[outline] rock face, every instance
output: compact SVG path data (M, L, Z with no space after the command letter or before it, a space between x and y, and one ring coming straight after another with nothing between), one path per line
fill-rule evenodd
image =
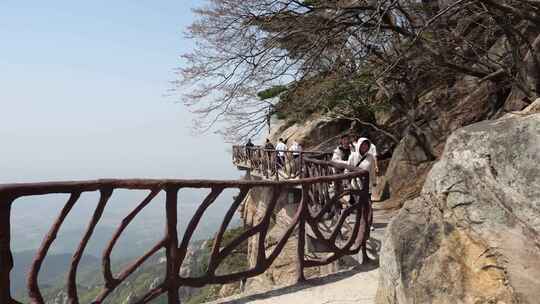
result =
M381 255L381 276L377 297L378 304L406 303L538 303L540 298L540 223L540 124L540 115L530 111L519 115L509 115L499 120L482 122L457 130L448 138L443 156L429 173L420 196L407 202L387 228Z
M268 137L275 144L279 138L285 139L290 144L294 139L302 145L305 150L332 151L337 145L339 140L339 136L348 132L351 126L351 121L328 119L320 115L315 114L304 121L288 125L284 120L274 120L272 129Z
M246 290L263 290L270 285L279 284L291 284L295 282L296 275L296 237L292 236L285 246L282 252L274 262L268 271L254 278L248 280ZM248 227L252 227L261 222L272 196L271 190L266 188L252 188L243 203L242 210L242 217L244 224ZM270 229L266 244L267 251L271 251L275 242L279 239L288 224L296 205L287 204L288 199L286 195L282 195L278 201L272 221L272 228ZM248 240L248 263L250 268L256 266L258 247L258 234ZM259 178L252 176L253 180Z
M441 157L446 139L457 129L489 118L495 115L499 103L497 89L493 83L487 82L482 82L478 79L473 77L465 77L450 86L444 85L434 89L422 97L416 110L411 113L418 127L422 132L429 147L430 153L438 159ZM399 143L395 148L384 176L379 182L374 197L378 200L390 199L389 205L401 206L404 201L416 197L420 193L427 174L435 162L431 160L418 143L416 138L412 136L411 129L403 115L394 115L392 119L378 120L377 123L389 130L393 130L393 134L401 134Z
M394 151L393 155L389 162L385 175L380 179L378 187L375 188L374 196L376 200L385 200L390 198L398 203L410 198L418 196L428 172L431 168L433 162L428 160L426 155L416 142L414 137L407 135L401 141Z
M296 283L297 277L297 236L295 232L288 240L281 253L272 264L269 269L262 274L247 281L246 291L250 292L258 292L266 290L274 285L288 285ZM272 217L272 228L270 229L265 242L266 254L268 257L274 249L277 242L285 232L290 225L298 207L298 196L294 199L289 198L289 195L284 194L279 198ZM271 199L272 194L270 189L262 188L252 188L244 202L242 217L245 225L250 227L260 223ZM258 235L248 239L248 265L253 268L256 264L258 249ZM316 269L308 269L305 274L309 276L311 272L319 270L320 267ZM295 193L290 193L294 197Z

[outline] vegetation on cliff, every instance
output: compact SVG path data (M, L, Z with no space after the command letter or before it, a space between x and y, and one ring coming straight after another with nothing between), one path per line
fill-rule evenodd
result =
M162 281L165 270L165 260L164 253L159 253L147 261L140 269L136 271L107 299L105 303L135 303L139 297L143 295ZM195 277L201 276L206 272L214 238L210 239L196 242L190 247L187 259L181 271L183 275ZM90 267L86 267L79 272L78 279L78 288L81 303L90 303L99 293L102 289L103 283L101 269L95 263ZM211 285L200 288L180 287L180 294L183 301L192 304L201 303L219 298L222 285ZM232 273L247 270L247 245L243 244L237 248L229 258L225 259L218 269L218 273ZM64 303L67 296L64 290L65 275L56 275L55 277L47 280L47 286L42 286L44 298L47 303ZM223 236L223 244L226 244L243 232L242 227L228 229ZM228 295L239 291L239 284L227 289ZM152 303L168 303L165 295L157 299ZM20 300L28 301L21 292Z
M233 141L261 132L273 115L298 121L315 112L338 118L350 119L383 134L394 141L412 135L430 159L435 159L436 151L424 127L439 116L437 112L424 111L424 101L432 98L433 92L444 92L447 98L446 103L458 103L461 79L474 79L478 85L489 85L489 103L482 119L492 117L504 110L515 110L523 107L538 96L539 81L537 49L540 44L540 3L530 0L421 0L348 0L332 1L214 0L195 11L199 19L192 24L186 34L198 43L193 52L184 55L187 64L179 70L178 85L192 88L183 98L202 115L197 125L205 130L220 120L229 126L221 131ZM377 113L396 114L400 123L389 124L377 120Z
M236 248L236 250L228 257L224 261L217 270L217 273L225 274L238 272L248 270L247 243L245 242ZM186 302L189 304L194 304L208 302L219 298L222 285L207 285L200 290ZM206 245L200 255L204 257L200 266L200 270L202 274L208 267L208 258L211 252L213 241L213 239L205 243ZM241 226L236 228L227 230L223 236L222 244L227 244L237 237L241 235L244 230ZM235 293L240 291L240 284L234 284L232 289L227 292L229 293Z

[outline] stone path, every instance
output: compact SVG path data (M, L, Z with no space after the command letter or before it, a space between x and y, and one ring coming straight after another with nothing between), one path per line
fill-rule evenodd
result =
M219 300L211 303L218 304L232 304L249 303L264 304L283 303L306 304L344 304L349 303L366 304L370 304L374 303L375 296L378 282L378 267L372 266L342 272L311 280L307 283L287 287L279 288L263 293L252 295L243 295Z
M363 304L374 304L378 282L378 266L374 263L369 265L362 265L349 270L314 279L310 279L307 283L283 287L277 287L271 290L261 291L256 294L242 294L212 302L212 304L236 304L247 303L264 304L283 303L306 304L346 304L350 303ZM374 217L374 225L375 229L372 233L369 247L373 249L371 256L376 259L380 248L380 242L384 233L384 229L396 211L376 210L382 206L375 203L374 208L376 209Z

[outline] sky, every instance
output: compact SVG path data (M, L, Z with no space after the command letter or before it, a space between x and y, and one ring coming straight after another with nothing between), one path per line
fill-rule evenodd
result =
M236 178L241 175L231 164L230 148L221 137L213 134L194 135L191 129L193 116L180 101L179 94L169 96L170 82L175 80L174 69L182 65L180 55L190 49L192 42L183 38L183 31L193 20L191 8L201 5L204 1L169 0L163 1L134 0L128 1L23 1L1 0L0 5L0 149L0 183L105 178Z
M194 136L191 128L194 117L180 101L179 94L170 96L171 82L175 80L174 70L182 65L180 55L190 50L194 42L184 39L183 32L193 19L191 8L201 5L203 1L170 0L160 1L139 0L91 1L26 1L0 0L0 183L95 179L100 178L178 178L235 179L242 175L231 163L230 146L219 136L211 133ZM14 251L36 248L67 198L64 194L17 199L12 210L12 244ZM97 201L97 193L89 193L79 201L60 232L58 246L73 231L81 235ZM115 193L99 225L114 227L139 202L143 193ZM164 215L162 205L158 202L148 206L145 217L135 227L144 227L146 234L161 235ZM184 227L205 193L186 193L180 197L180 225ZM233 192L221 196L205 224L216 225L232 201Z

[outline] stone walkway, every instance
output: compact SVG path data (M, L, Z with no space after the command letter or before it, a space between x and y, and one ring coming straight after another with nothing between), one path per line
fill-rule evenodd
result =
M349 303L366 304L373 304L374 302L378 281L378 268L375 266L364 266L357 269L342 272L311 280L307 283L287 287L279 288L263 293L252 295L241 295L223 299L213 302L215 304L232 304L249 303L264 304L283 303L306 304L345 304Z
M321 278L311 279L307 283L290 286L279 287L266 291L261 291L256 294L242 294L218 300L210 303L215 304L234 304L249 303L264 304L283 303L306 304L346 304L350 303L363 304L374 304L378 282L378 267L375 263L367 265L361 265L352 269L329 275ZM375 231L372 232L369 246L372 258L378 259L378 253L386 225L396 212L395 210L384 210L384 207L376 203L374 206L375 211L374 218L374 223Z

